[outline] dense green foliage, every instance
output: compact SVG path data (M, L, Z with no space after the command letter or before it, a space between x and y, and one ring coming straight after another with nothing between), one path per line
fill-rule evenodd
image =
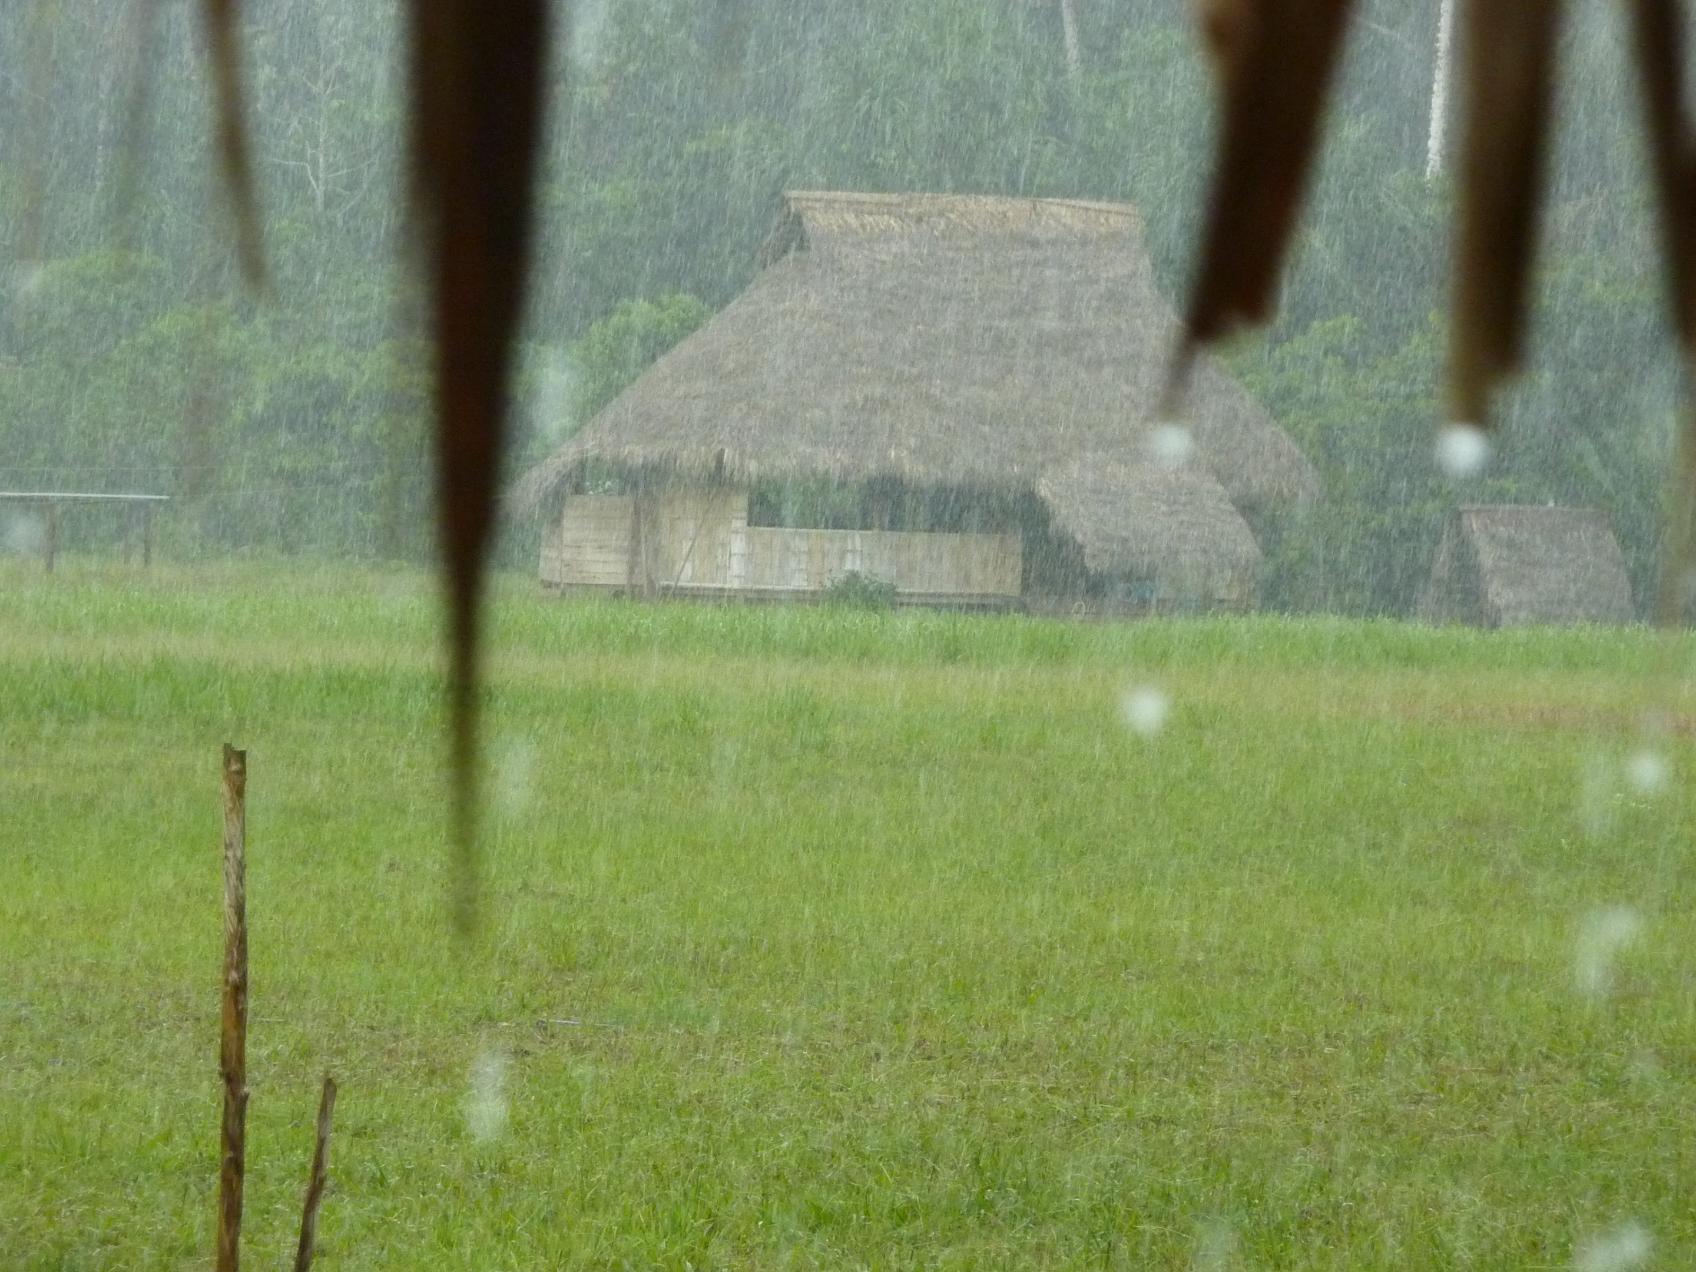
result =
M636 300L620 304L609 316L593 324L576 344L571 361L576 377L564 414L570 419L586 419L608 403L653 361L702 324L710 314L704 303L689 295L669 295L654 301Z
M395 0L284 0L248 9L255 129L275 295L253 302L236 285L208 139L208 104L189 4L164 5L149 47L136 49L137 0L29 0L0 18L0 59L30 71L0 80L9 147L0 157L0 252L12 265L0 303L0 485L165 489L188 502L167 524L183 549L261 548L362 554L422 552L429 458L420 441L426 367L398 261L406 235L398 198L401 42ZM675 338L745 285L783 187L973 191L1127 199L1142 206L1163 284L1179 291L1206 165L1207 83L1181 4L1077 0L1079 65L1068 70L1058 5L1041 0L579 0L560 54L515 467L535 458ZM1622 534L1640 595L1653 575L1674 383L1667 359L1614 5L1578 4L1567 36L1566 120L1549 221L1536 368L1504 410L1505 432L1489 481L1458 492L1429 461L1441 376L1449 185L1423 179L1436 1L1370 0L1363 8L1315 200L1276 329L1233 355L1239 370L1319 466L1326 497L1266 524L1274 604L1367 613L1406 611L1446 510L1459 498L1574 502L1604 507ZM143 112L131 92L140 67L150 88Z
M342 1086L321 1235L325 1269L928 1267L1567 1268L1585 1243L1642 1226L1660 1267L1696 1262L1692 943L1696 933L1688 736L1663 751L1675 780L1657 795L1633 788L1620 765L1636 742L1629 704L1657 688L1658 640L1646 631L1472 633L1323 618L1084 625L948 614L542 602L521 576L500 583L490 618L488 928L473 951L447 940L436 606L424 574L219 565L216 574L101 572L74 558L55 579L0 564L0 753L6 882L0 906L0 1262L10 1270L204 1266L216 1183L219 743L248 745L251 1001L247 1264L284 1267L297 1218L318 1076L332 1069ZM1120 694L1152 682L1172 697L1164 731L1143 739L1119 721ZM505 1060L505 1084L473 1109L474 1079Z

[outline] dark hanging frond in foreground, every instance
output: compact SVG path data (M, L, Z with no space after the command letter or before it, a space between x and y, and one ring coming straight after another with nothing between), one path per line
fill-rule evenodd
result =
M1222 119L1210 207L1191 295L1181 369L1190 350L1270 317L1279 269L1301 196L1336 55L1349 15L1349 0L1194 0L1219 73ZM1491 391L1520 364L1550 118L1561 0L1470 0L1466 25L1468 109L1455 279L1451 399L1457 420L1488 427ZM1683 89L1684 28L1681 0L1628 0L1635 25L1634 53L1644 90L1645 116L1661 210L1673 312L1687 358L1696 357L1696 159Z
M542 127L549 10L548 0L412 0L412 175L436 350L435 386L440 540L445 562L451 649L450 685L456 808L455 921L463 933L474 926L478 891L475 849L477 694L483 580L493 528L512 355L529 271L534 189Z
M239 0L203 0L202 11L216 94L218 148L222 167L234 213L238 253L243 272L252 285L262 285L265 274L259 216L253 182L245 118L240 46L235 29L239 14Z
M1451 351L1451 411L1458 422L1486 423L1493 389L1518 369L1523 351L1526 314L1548 136L1553 70L1561 0L1505 3L1501 0L1471 0L1466 17L1468 112L1463 149Z
M411 0L411 188L434 333L439 526L449 615L451 739L456 811L455 921L462 933L472 929L476 912L476 754L480 616L486 559L492 536L513 350L529 272L534 193L543 120L551 6L549 0ZM250 281L263 281L259 226L243 118L236 0L204 0L203 11L217 92L221 165L235 207L239 253Z
M1631 0L1630 6L1650 159L1657 191L1670 312L1686 364L1696 363L1696 147L1684 87L1685 25L1680 0ZM1656 613L1664 626L1679 623L1689 604L1692 590L1691 565L1696 558L1696 435L1687 428L1677 451L1665 550L1668 566L1663 569Z
M1675 327L1687 358L1696 355L1696 156L1683 77L1685 30L1680 0L1631 0L1634 46L1640 76L1650 159L1657 189L1670 303Z
M1201 0L1199 6L1222 97L1218 165L1207 215L1200 266L1193 285L1187 317L1188 343L1200 345L1227 335L1240 326L1263 322L1271 315L1282 262L1299 212L1327 92L1350 7L1350 0Z
M411 0L413 184L437 345L436 385L440 521L449 599L454 762L459 804L458 920L468 928L476 900L473 826L479 617L486 554L492 531L509 371L528 269L550 9L549 0ZM1181 371L1195 348L1268 318L1306 186L1329 88L1352 9L1351 0L1197 0L1223 100L1217 165L1178 365ZM1456 293L1452 400L1462 419L1486 426L1490 392L1519 362L1546 143L1560 0L1471 0L1467 70L1470 92ZM1635 43L1661 208L1673 311L1688 359L1696 356L1696 165L1682 85L1680 0L1629 0L1636 25ZM202 0L217 87L221 160L235 206L241 258L250 278L262 276L260 241L245 133L235 24L239 0ZM735 5L721 0L707 44L722 65L737 66L748 55ZM1683 534L1674 565L1696 552L1696 529ZM1686 444L1683 471L1696 483L1696 450Z
M1173 385L1178 389L1194 348L1269 316L1278 269L1300 197L1348 0L1196 0L1219 69L1224 113L1209 219L1202 243L1184 343L1175 362ZM1562 0L1469 0L1466 67L1468 110L1456 262L1450 374L1450 406L1458 422L1489 427L1492 392L1518 368L1522 356L1532 260L1541 201ZM1696 150L1684 90L1685 26L1682 0L1628 0L1654 184L1657 188L1670 307L1687 368L1696 368ZM1666 528L1659 613L1663 624L1681 621L1696 593L1696 418L1693 414L1681 438L1671 477L1671 514Z

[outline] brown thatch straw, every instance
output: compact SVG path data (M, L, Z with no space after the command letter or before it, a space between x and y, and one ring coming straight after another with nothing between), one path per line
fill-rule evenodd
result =
M1041 474L1035 492L1050 506L1056 524L1081 544L1087 569L1100 573L1156 574L1190 581L1220 594L1234 590L1229 584L1254 579L1262 557L1251 531L1214 478L1194 464L1171 470L1155 464L1128 465L1093 456L1062 463Z
M714 482L817 475L854 483L882 478L1007 492L1034 491L1046 471L1072 462L1138 475L1120 499L1118 535L1126 542L1153 540L1131 523L1145 512L1135 492L1202 490L1199 479L1160 484L1148 466L1148 436L1180 324L1155 285L1136 209L1118 204L973 196L789 193L762 257L765 267L745 293L668 354L519 484L516 506L533 514L592 460ZM1204 358L1195 369L1187 424L1198 443L1194 464L1239 504L1306 497L1317 489L1313 470L1290 439L1240 387ZM1241 524L1214 499L1176 539L1206 524L1227 528L1226 556L1243 554ZM1053 507L1066 525L1107 525L1112 499L1094 482L1088 509ZM1077 483L1053 479L1044 497L1062 502Z
M1459 621L1494 627L1525 624L1630 623L1635 615L1624 558L1604 515L1597 510L1562 507L1498 505L1459 508L1447 526L1435 556L1432 573L1419 601L1418 614L1428 622Z

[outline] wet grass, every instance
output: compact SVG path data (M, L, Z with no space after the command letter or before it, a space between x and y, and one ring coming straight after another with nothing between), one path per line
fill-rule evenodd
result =
M0 566L0 1266L35 1269L205 1266L216 1185L219 743L249 747L253 1004L248 1222L250 1265L282 1266L304 1184L317 1075L331 1068L344 1085L321 1235L323 1268L784 1267L1570 1267L1580 1243L1640 1223L1661 1267L1696 1263L1696 975L1688 691L1654 675L1689 663L1642 632L1475 634L1380 624L1262 620L1079 626L1004 618L545 602L517 579L499 589L490 692L486 928L472 951L448 939L434 594L419 576L249 566L138 576L73 562L53 580ZM1626 778L1642 708L1666 705L1668 788L1640 791ZM478 1139L466 1118L474 1071L503 1071L504 1126ZM1122 692L1158 684L1173 706L1157 737L1124 727ZM1610 907L1628 907L1640 930L1612 956L1584 930Z

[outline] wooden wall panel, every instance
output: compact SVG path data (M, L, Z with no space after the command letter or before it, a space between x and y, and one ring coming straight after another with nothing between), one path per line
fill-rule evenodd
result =
M541 556L541 580L552 586L625 586L629 583L633 502L629 496L582 495L567 498L553 535L545 536Z
M734 587L732 575L733 541L746 526L748 497L746 490L728 488L720 489L668 491L656 497L656 583L661 590L673 587Z
M554 533L545 537L541 555L541 580L549 585L615 587L662 594L674 588L764 593L820 591L848 572L857 572L893 583L900 594L929 597L1018 597L1022 586L1022 543L1019 535L953 534L894 531L793 529L747 526L748 495L744 489L668 490L640 498L641 542L633 531L638 511L637 497L588 495L567 499Z

